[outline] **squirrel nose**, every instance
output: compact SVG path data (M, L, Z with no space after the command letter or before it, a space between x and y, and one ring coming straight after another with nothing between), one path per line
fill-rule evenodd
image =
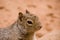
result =
M38 26L39 29L43 28L41 27L43 26Z
M42 28L42 26L39 27Z

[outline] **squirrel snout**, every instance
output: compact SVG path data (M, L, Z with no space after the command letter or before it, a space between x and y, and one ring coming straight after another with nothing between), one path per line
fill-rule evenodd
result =
M39 24L38 27L38 29L41 29L42 27L43 26Z
M43 26L38 26L39 29L43 28L41 27Z

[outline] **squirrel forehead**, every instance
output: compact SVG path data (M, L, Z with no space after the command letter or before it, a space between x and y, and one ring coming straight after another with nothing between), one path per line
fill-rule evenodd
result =
M25 17L34 17L32 18L38 17L36 15L32 14L28 13L30 14L24 14Z
M27 18L33 18L34 19L38 17L33 14L25 14L23 15Z

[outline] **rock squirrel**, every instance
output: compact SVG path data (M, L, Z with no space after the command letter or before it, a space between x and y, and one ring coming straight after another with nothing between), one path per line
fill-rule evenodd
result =
M26 10L26 13L24 14L21 12L19 12L19 15L17 21L10 26L6 28L0 28L0 40L32 40L33 38L32 39L34 32L35 32L40 29L41 29L41 25L39 21L38 22L38 17L32 14L30 14L30 12Z

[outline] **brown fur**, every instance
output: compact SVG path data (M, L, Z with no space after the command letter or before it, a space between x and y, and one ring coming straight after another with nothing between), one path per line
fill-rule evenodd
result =
M5 28L1 28L0 31L0 40L32 40L34 32L35 32L41 28L41 26L38 20L38 17L34 16L36 15L31 14L27 11L26 10L26 14L24 14L20 12L18 18L18 20L13 24L9 27Z

